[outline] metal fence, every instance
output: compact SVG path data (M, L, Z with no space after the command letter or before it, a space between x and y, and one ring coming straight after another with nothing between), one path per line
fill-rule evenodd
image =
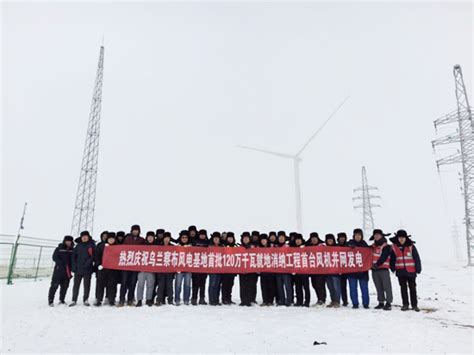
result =
M51 239L40 238L25 236L21 236L18 241L15 253L15 243L17 236L13 235L0 234L0 279L8 279L9 273L11 273L11 279L22 278L31 278L35 280L40 277L46 277L52 274L54 264L52 260L52 255L54 248L58 245L60 241Z

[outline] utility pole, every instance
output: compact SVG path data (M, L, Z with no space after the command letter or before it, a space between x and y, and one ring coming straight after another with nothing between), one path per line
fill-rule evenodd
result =
M366 169L363 165L362 170L362 185L353 191L358 195L352 199L355 201L360 201L360 204L353 207L356 209L362 209L362 213L363 223L362 223L364 234L373 232L374 226L374 220L373 216L372 209L376 207L380 207L380 205L372 203L375 200L380 199L380 196L371 194L374 192L378 192L378 187L369 186L367 180Z
M26 212L27 203L25 202L23 211L18 230L17 237L15 243L13 247L12 254L10 260L9 270L8 271L7 284L10 285L12 284L13 275L16 261L16 257L20 238L21 232L24 228L24 220Z
M439 171L441 165L456 164L460 164L462 169L462 191L464 199L464 220L465 226L468 266L474 266L474 164L474 136L472 124L472 109L469 105L466 89L464 83L461 66L456 64L453 69L453 73L455 81L455 92L457 103L457 109L450 113L434 121L436 131L439 126L453 124L457 126L454 132L445 136L432 141L433 150L439 146L450 144L459 144L459 148L455 153L438 160L436 162Z
M72 236L78 236L82 230L88 230L92 235L94 223L94 217L96 190L99 147L100 125L102 94L103 73L104 63L104 46L100 46L100 53L93 95L90 114L85 144L81 166L79 184L78 186L71 230Z
M295 207L296 213L296 231L302 233L302 201L301 194L300 171L300 164L302 161L301 155L309 144L322 130L331 119L335 115L348 99L350 97L346 97L339 105L324 122L312 135L298 151L294 154L289 154L272 151L269 150L239 145L238 147L241 148L260 152L276 156L278 157L292 160L293 163L294 175Z

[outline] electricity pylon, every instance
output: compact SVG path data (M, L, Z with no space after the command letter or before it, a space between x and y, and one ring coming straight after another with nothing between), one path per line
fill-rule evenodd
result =
M467 257L469 266L474 266L474 165L474 135L472 125L472 108L470 107L461 69L461 65L455 65L453 71L455 82L455 91L457 102L457 109L450 113L434 121L435 129L442 125L449 124L456 124L457 127L455 132L432 141L433 149L442 145L455 143L459 144L459 148L455 153L436 161L439 172L440 166L450 164L461 164L462 170L462 191L464 199L464 220L466 231Z
M96 191L99 145L102 91L104 60L104 46L100 46L100 52L93 95L83 155L79 182L73 216L71 232L72 235L78 236L81 231L88 230L92 235L93 229Z
M375 200L380 199L380 196L371 194L378 191L378 187L369 186L367 180L366 169L363 165L362 170L362 185L354 190L354 192L359 194L353 198L353 201L362 201L357 205L353 207L356 209L362 209L362 214L363 222L362 224L364 233L371 233L374 228L374 221L372 209L376 207L380 207L380 205L373 202Z
M324 122L295 154L291 154L281 153L273 151L240 145L238 147L246 149L260 152L276 156L282 158L293 160L294 178L295 191L296 211L296 232L302 232L302 206L301 197L300 174L300 163L302 162L301 155L309 144L321 131L330 120L338 111L350 97L346 97Z

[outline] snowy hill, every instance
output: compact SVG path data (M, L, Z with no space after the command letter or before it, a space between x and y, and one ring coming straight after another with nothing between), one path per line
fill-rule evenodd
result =
M420 312L400 312L400 292L396 277L392 278L395 300L392 312L386 311L344 308L334 309L314 307L309 308L219 306L170 306L133 308L129 307L119 308L104 306L100 308L80 306L72 308L62 306L48 307L46 298L50 280L45 279L38 282L17 280L13 286L1 285L2 318L2 353L25 352L282 352L448 352L473 353L472 290L472 269L459 266L444 266L424 265L424 271L418 279L418 288ZM376 305L375 290L370 280L371 307ZM238 301L238 283L234 286L233 295L234 301ZM324 342L328 344L314 346L313 341ZM67 297L69 301L72 289L70 285ZM311 300L315 300L314 289Z

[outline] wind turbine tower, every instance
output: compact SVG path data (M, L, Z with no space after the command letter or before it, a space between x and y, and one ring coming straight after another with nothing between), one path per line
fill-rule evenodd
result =
M324 122L302 146L295 154L290 154L277 152L263 149L240 145L238 147L249 150L256 151L264 153L282 158L291 160L293 164L294 176L295 193L296 213L296 232L302 232L302 202L301 195L300 172L300 165L302 161L301 155L310 143L322 130L331 119L335 115L348 99L350 97L346 97Z

